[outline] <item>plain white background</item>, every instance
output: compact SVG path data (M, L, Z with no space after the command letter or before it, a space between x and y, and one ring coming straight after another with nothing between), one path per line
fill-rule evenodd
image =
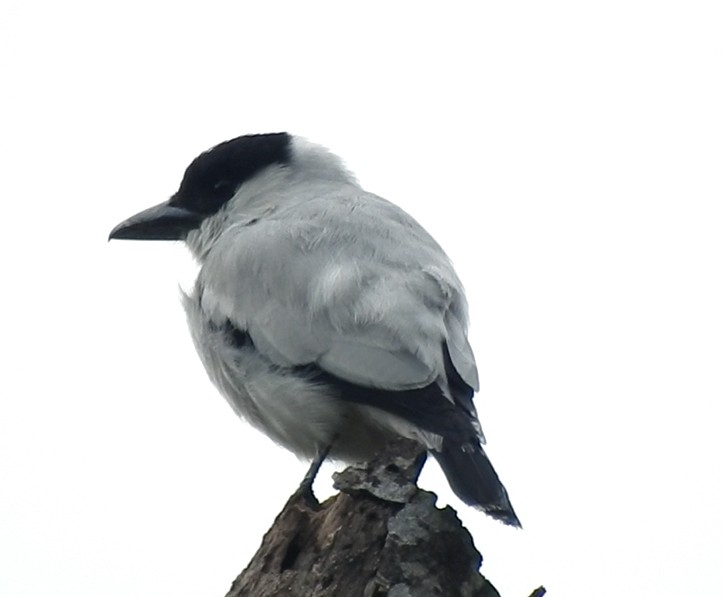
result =
M517 533L458 503L433 465L420 482L458 510L485 559L483 571L505 597L522 597L542 583L559 596L705 595L720 592L724 536L722 442L723 274L723 16L718 2L551 2L341 3L25 2L2 0L0 20L0 142L3 370L0 394L0 594L10 596L223 596L307 467L238 420L207 380L188 338L177 289L193 278L193 266L181 244L105 242L116 222L173 194L188 161L213 144L240 134L285 130L306 136L341 154L366 188L399 203L430 230L451 255L468 290L472 316L471 339L481 368L482 388L477 400L491 452L526 529ZM318 493L329 495L331 466L321 471Z

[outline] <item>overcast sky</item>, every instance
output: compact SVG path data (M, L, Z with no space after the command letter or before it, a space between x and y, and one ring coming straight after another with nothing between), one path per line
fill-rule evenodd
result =
M5 356L0 392L0 595L24 597L48 594L77 597L225 595L307 467L238 420L207 379L188 337L178 289L193 279L193 265L182 244L106 242L114 224L175 192L185 166L202 150L239 134L287 130L323 144L342 156L367 189L398 203L428 228L451 256L468 291L472 322L470 334L482 377L478 406L492 455L525 528L516 532L459 503L433 464L420 482L458 510L484 557L483 571L505 597L522 597L542 583L557 597L705 595L721 590L721 561L724 556L723 367L724 23L718 2L444 2L327 3L35 2L3 0L0 11L0 174L3 210L2 344ZM329 496L331 466L321 471L317 492Z

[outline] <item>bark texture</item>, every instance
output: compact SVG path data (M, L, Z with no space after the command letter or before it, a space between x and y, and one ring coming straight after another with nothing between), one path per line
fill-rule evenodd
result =
M471 537L451 508L438 509L435 505L436 496L417 487L415 483L425 458L417 444L402 440L367 465L349 468L333 476L340 493L321 504L312 503L299 491L291 497L264 538L261 546L244 571L237 577L226 597L270 597L274 596L325 597L337 596L346 597L500 597L499 592L478 572L483 557L476 551Z

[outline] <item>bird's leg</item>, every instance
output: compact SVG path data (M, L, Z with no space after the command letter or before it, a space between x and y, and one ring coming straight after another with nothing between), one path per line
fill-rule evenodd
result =
M312 489L313 483L320 468L325 459L328 455L331 449L333 441L319 450L312 462L297 491L303 498L306 504L311 508L316 509L319 507L319 503L314 494Z

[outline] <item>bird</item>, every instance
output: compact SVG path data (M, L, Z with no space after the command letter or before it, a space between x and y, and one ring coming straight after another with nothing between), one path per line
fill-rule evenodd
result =
M415 440L437 460L455 494L465 503L510 526L521 527L507 492L485 452L485 439L472 397L480 387L475 359L467 337L468 307L464 290L449 257L433 238L411 215L387 200L364 190L339 156L301 136L284 132L244 135L220 143L197 156L186 169L177 191L166 201L122 221L110 232L109 239L184 241L200 266L193 288L181 296L193 342L210 379L238 415L280 445L312 463L304 481L310 486L325 457L344 462L367 461L386 442L402 437Z

